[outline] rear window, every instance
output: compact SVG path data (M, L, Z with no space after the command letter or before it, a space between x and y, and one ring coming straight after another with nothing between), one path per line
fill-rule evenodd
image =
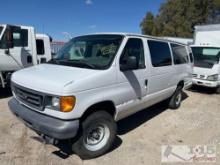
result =
M173 52L174 64L184 64L189 62L188 54L185 46L180 45L176 44L171 44L172 52Z
M148 44L151 56L152 65L155 67L168 66L172 64L171 54L169 46L167 42L163 42L159 41L148 40Z

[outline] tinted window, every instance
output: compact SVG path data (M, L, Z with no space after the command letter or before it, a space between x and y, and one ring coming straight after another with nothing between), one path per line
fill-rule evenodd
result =
M171 55L168 43L159 41L148 40L148 43L151 56L152 64L154 67L167 66L172 64Z
M188 58L188 54L185 46L183 46L175 44L171 44L172 52L173 52L174 64L181 64L188 63L189 59Z
M145 68L144 51L143 47L143 43L141 39L137 39L133 38L128 40L121 57L120 62L121 63L123 63L123 59L126 59L126 57L131 56L135 56L137 60L137 64L138 68L136 69L141 69Z
M44 55L45 53L44 45L44 41L39 39L36 40L37 50L37 54L40 55Z
M28 46L28 30L22 29L18 29L20 28L16 29L16 27L13 31L13 35L14 45L16 47L24 47Z

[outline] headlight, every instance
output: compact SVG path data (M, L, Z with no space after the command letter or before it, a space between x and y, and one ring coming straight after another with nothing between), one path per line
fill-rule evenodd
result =
M51 99L50 108L55 109L53 110L58 110L62 112L69 112L73 110L75 106L76 100L77 99L73 96L63 96L59 97L52 97Z
M51 103L52 107L56 108L60 108L60 99L57 97L52 97Z
M216 74L214 75L209 76L208 75L207 80L212 81L218 81L218 74Z

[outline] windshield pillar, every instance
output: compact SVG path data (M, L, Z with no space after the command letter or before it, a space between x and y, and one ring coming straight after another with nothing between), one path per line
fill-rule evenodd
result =
M6 27L5 25L0 25L0 42L2 38Z

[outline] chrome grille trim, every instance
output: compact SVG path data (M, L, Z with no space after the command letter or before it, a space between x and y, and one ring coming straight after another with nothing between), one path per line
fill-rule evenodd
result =
M13 93L18 101L19 101L23 104L28 106L29 107L35 109L33 110L38 110L43 111L44 107L44 101L45 95L42 93L26 88L18 85L14 83L11 83L11 86Z

